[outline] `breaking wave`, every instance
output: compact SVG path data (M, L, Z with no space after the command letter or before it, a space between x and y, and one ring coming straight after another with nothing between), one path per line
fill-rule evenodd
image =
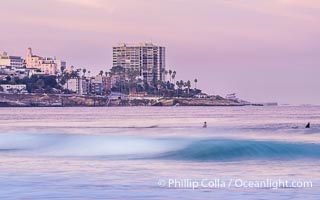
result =
M169 138L161 139L130 137L121 137L97 135L78 135L56 134L0 134L0 155L8 153L21 156L54 156L77 157L99 157L129 159L159 159L180 160L203 161L224 161L241 160L264 159L276 160L277 159L285 160L290 159L306 159L320 158L320 145L308 143L294 143L267 141L243 140L209 139L196 140L196 139Z
M320 158L320 145L316 144L300 143L289 143L281 142L265 141L231 140L204 140L200 141L197 141L180 150L174 151L169 152L160 156L162 158L174 159L187 160L208 161L210 160L215 161L238 160L266 159L270 159L274 160L278 159L285 160L295 159L314 158Z

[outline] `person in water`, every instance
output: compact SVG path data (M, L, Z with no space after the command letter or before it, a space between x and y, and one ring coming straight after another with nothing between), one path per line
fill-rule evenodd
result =
M305 128L310 128L310 123L309 121Z
M204 122L203 127L203 128L207 128L207 122Z

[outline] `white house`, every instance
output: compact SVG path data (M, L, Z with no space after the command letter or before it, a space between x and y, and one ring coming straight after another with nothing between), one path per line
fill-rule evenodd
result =
M205 93L201 93L196 95L195 94L196 98L209 98L209 96Z

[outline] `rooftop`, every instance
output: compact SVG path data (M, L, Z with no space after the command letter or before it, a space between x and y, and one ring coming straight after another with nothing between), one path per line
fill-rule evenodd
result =
M155 45L152 43L119 43L117 47L157 47L157 45Z

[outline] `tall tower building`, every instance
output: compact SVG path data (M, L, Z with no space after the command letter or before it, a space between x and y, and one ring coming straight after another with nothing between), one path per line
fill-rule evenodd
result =
M157 46L150 43L145 43L141 44L133 44L135 45L127 44L120 44L119 46L113 47L113 67L119 66L123 67L127 70L125 71L134 70L138 71L145 81L151 84L156 84L159 80L164 82L165 76L164 72L165 70L165 47Z

